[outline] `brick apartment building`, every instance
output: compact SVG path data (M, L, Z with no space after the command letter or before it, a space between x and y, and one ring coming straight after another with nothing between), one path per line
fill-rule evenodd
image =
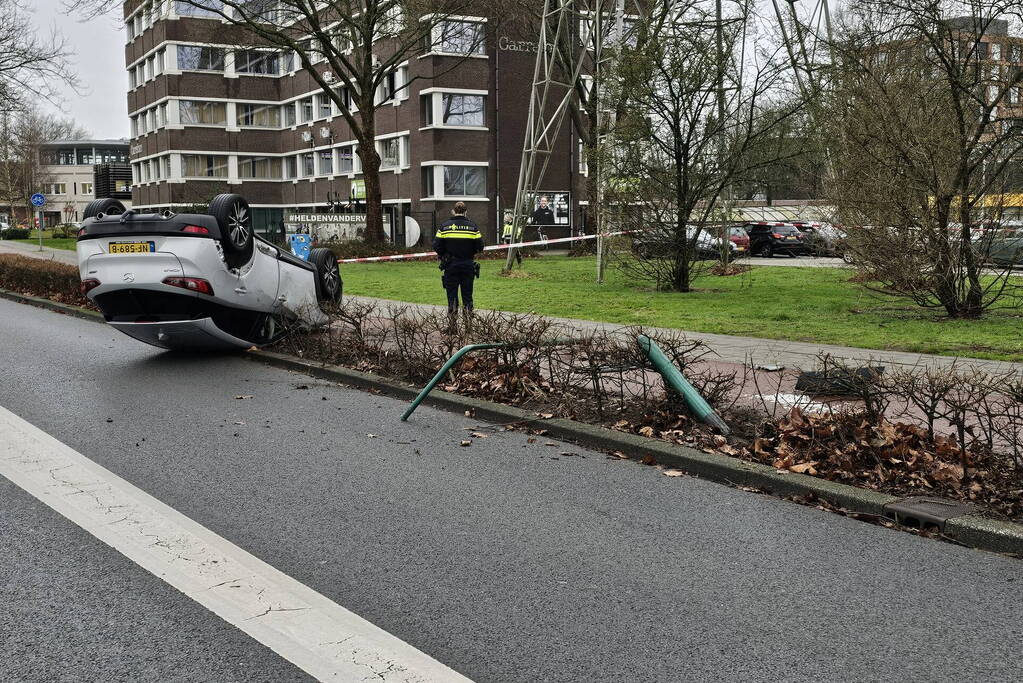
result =
M133 199L135 207L159 209L205 203L217 192L238 192L251 203L257 231L279 229L287 213L359 211L363 188L354 137L345 121L291 54L239 48L229 37L238 29L183 2L130 0L123 5L127 29L126 64L130 78L131 160L134 177ZM465 201L490 242L495 240L502 210L514 204L536 44L494 28L494 23L482 16L458 18L486 36L482 46L469 50L463 42L439 39L396 69L381 97L388 102L377 111L377 147L382 159L381 179L386 227L395 243L405 242L405 217L414 217L427 237L458 200ZM567 123L541 187L555 206L558 228L546 231L553 237L579 227L584 219L585 201L579 206L585 179L580 172L579 144Z

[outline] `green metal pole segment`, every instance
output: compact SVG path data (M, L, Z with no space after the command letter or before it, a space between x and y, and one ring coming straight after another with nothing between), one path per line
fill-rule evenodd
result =
M646 335L637 335L637 342L655 368L662 376L665 382L682 396L688 408L697 418L719 430L720 434L727 435L731 432L727 425L692 385L688 381L654 341Z
M467 345L458 350L442 367L412 402L401 418L402 421L407 421L408 417L412 414L452 367L459 361L462 356L473 351L487 349L502 348L507 345L504 343L483 343Z

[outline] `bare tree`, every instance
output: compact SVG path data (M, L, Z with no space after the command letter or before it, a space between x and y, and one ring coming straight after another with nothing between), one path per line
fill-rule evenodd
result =
M643 21L646 33L635 48L623 51L616 86L604 94L628 110L617 118L612 143L599 149L608 170L605 210L621 229L645 227L635 256L619 259L623 268L634 278L653 282L658 288L681 292L689 292L701 258L718 250L714 240L727 240L723 202L732 186L750 178L753 172L773 161L771 133L800 110L800 102L789 103L778 95L786 83L786 66L776 53L756 53L746 47L756 44L753 2L734 4L719 22L714 3L703 0L668 0L652 4Z
M28 3L24 0L5 0L0 11L0 112L12 112L25 104L27 93L55 101L54 86L60 83L74 87L78 78L69 65L69 52L64 39L58 31L54 30L42 37L33 23Z
M376 148L377 110L422 76L413 76L408 82L395 84L395 71L412 56L437 48L465 59L480 50L486 37L481 24L453 21L453 17L477 14L483 3L471 0L185 0L182 1L243 30L237 38L248 46L276 48L295 55L300 65L336 106L351 129L365 180L367 216L366 238L370 241L384 240L380 177L381 158ZM71 8L94 14L111 10L121 4L118 0L68 0ZM445 66L444 73L460 64L461 58ZM433 72L428 79L443 74Z
M836 208L836 219L847 231L847 248L860 268L873 277L866 286L960 318L976 317L1000 301L1019 301L1008 272L984 271L984 240L977 240L982 222L1000 219L1001 198L1009 187L1023 156L1023 41L1009 39L1010 32L1020 32L1023 8L1017 0L852 0L842 18L834 46L833 87L830 116L836 173L826 192Z
M53 181L44 167L53 161L43 158L40 153L41 142L88 138L91 134L72 120L41 113L33 107L24 106L15 112L0 112L0 205L6 206L13 221L17 206L24 208L27 216L31 213L29 198L33 193L43 191L45 184Z

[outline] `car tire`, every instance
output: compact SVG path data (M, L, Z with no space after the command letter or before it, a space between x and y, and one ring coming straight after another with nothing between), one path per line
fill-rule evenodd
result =
M326 248L313 248L310 253L308 261L316 267L316 293L318 301L322 304L336 304L341 300L343 287L338 261L332 251Z
M216 196L209 205L208 214L216 219L221 236L221 243L227 265L232 268L238 268L248 263L253 254L254 240L251 213L247 201L239 195L227 193Z
M103 198L99 199L95 199L89 202L86 207L83 214L83 219L94 218L100 214L109 215L120 215L126 210L124 206L120 201L110 198Z
M773 247L770 243L766 243L761 247L760 254L763 257L770 258L774 256L774 251Z

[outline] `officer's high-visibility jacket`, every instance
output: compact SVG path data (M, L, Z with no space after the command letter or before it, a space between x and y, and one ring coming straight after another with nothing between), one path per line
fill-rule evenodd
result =
M474 255L484 250L484 241L477 225L471 220L464 216L455 216L441 225L433 240L433 246L442 261L455 264L473 261Z

